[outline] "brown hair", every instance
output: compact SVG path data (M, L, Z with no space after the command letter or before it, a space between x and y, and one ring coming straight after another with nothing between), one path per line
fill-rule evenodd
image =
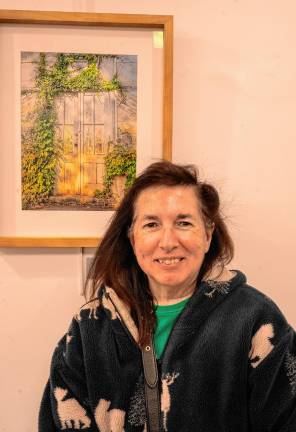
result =
M131 308L131 313L139 328L139 345L144 347L148 336L153 330L155 325L155 316L153 310L153 298L149 288L148 278L139 266L133 251L128 235L133 221L135 205L137 198L142 191L152 186L189 186L194 188L200 205L205 224L209 226L214 226L210 247L205 257L197 279L197 286L203 278L218 263L223 271L223 267L232 260L234 251L233 243L221 214L219 196L217 190L211 185L199 180L197 168L192 165L183 166L164 161L151 164L136 178L133 184L126 193L119 206L112 218L109 226L98 247L85 284L84 293L87 300L95 297L99 285L103 284L113 288L116 293Z

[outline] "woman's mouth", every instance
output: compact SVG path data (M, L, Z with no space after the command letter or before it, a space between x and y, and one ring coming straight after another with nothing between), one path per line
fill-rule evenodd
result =
M182 258L169 258L157 259L155 260L161 264L167 265L167 266L176 264L182 261L184 258L180 257Z

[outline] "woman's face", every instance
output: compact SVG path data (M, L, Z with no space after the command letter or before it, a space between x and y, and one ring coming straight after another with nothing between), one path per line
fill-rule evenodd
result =
M146 274L153 292L165 288L169 290L181 288L194 284L211 241L212 229L206 229L201 213L199 203L193 188L189 186L178 186L172 187L161 186L148 188L141 192L136 201L133 225L130 235L130 239L139 265Z

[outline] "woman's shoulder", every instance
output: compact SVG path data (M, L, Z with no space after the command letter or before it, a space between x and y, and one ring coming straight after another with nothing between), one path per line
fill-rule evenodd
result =
M234 319L238 320L243 326L256 327L261 323L272 323L283 328L287 328L288 324L286 319L280 308L273 299L266 294L260 289L249 284L246 276L242 271L237 269L231 270L225 268L221 271L212 272L209 278L204 280L204 284L207 296L213 299L216 292L221 293L226 301L222 302L221 306L226 314Z
M74 315L73 318L75 321L79 323L85 321L83 320L92 319L97 320L100 318L100 314L102 303L101 299L97 297L83 304Z
M244 299L245 306L249 306L257 310L263 310L268 311L275 314L283 314L276 302L270 296L265 293L259 288L252 285L246 282L241 285L237 291L237 294Z
M85 347L89 342L88 341L92 338L91 333L96 333L98 329L104 327L105 318L105 314L103 313L100 300L96 298L84 304L76 310L73 314L67 329L63 336L60 339L57 344L53 353L52 363L57 367L63 367L66 363L71 365L71 364L79 361L77 359L82 358Z
M234 293L233 300L236 304L241 314L240 316L244 316L249 325L255 330L261 326L269 325L285 331L290 327L284 314L277 303L268 295L258 288L251 285L246 280L238 286Z

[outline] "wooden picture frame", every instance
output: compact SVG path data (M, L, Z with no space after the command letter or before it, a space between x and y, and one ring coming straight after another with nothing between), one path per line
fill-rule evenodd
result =
M110 14L44 11L0 10L0 31L1 25L11 24L16 25L33 25L37 32L40 25L55 26L64 26L96 28L112 28L115 32L119 29L135 29L147 31L154 31L158 30L163 32L163 46L162 75L163 79L162 88L162 159L167 160L171 160L172 154L172 112L173 90L173 17L165 15ZM18 236L5 235L0 238L0 247L97 247L100 238L83 236L75 237L71 236L67 237L55 236ZM5 144L0 141L0 147Z

